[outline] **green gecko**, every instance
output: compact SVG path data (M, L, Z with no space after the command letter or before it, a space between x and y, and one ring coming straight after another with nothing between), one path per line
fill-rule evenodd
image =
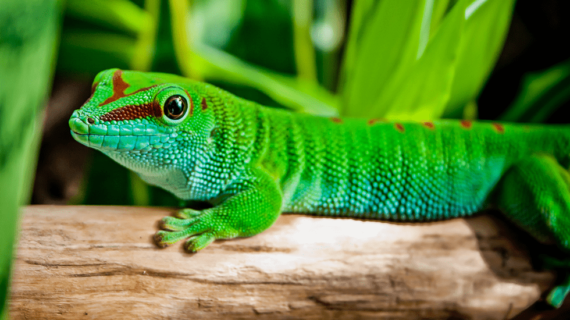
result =
M214 207L204 210L182 209L173 217L163 218L155 239L160 247L188 238L185 248L193 253L203 249L215 240L252 236L270 228L282 211L319 215L403 221L430 221L468 216L490 206L500 208L509 219L543 243L553 243L570 253L570 126L536 126L445 120L430 122L392 122L377 120L326 118L269 108L237 97L214 86L173 75L111 69L100 72L94 80L92 96L69 120L72 135L78 142L100 151L138 174L145 182L164 188L183 200L201 200L210 202ZM570 276L562 284L553 289L546 300L559 307L570 289Z

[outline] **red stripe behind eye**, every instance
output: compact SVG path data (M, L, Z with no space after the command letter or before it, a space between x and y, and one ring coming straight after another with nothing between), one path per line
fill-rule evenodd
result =
M142 118L152 115L156 117L162 117L162 111L158 103L154 102L149 104L135 105L130 105L119 108L105 114L99 118L103 121L111 121L130 120Z

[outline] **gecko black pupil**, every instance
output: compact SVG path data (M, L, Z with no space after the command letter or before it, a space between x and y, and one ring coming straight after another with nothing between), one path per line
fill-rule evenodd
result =
M169 97L165 104L165 109L164 107L165 115L169 118L175 120L181 118L184 114L186 110L187 106L187 102L182 96L178 95L173 96Z

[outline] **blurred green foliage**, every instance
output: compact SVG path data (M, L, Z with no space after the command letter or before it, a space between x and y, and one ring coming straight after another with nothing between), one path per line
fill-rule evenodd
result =
M16 237L20 206L29 202L31 187L40 139L43 108L51 82L59 21L59 3L55 0L31 0L24 3L14 0L4 0L0 7L0 209L0 319L8 319L7 300L13 250Z
M487 1L461 0L457 1L439 0L424 0L410 1L386 0L380 1L366 0L355 2L353 17L348 41L343 73L343 114L362 117L380 117L392 119L433 119L445 116L461 117L464 107L478 95L500 52L509 24L515 0Z
M522 89L519 95L513 103L499 119L503 121L537 123L543 122L564 102L570 98L570 59L546 70L540 72L528 74L523 80Z
M243 97L266 105L326 116L338 115L373 118L420 120L448 117L474 119L477 114L476 100L500 53L512 16L515 0L361 0L348 3L342 0L168 0L99 0L93 1L67 0L58 65L59 72L93 76L99 71L111 67L179 73L192 78L210 82ZM179 201L163 191L147 186L134 175L98 153L93 159L83 195L75 201L95 204L179 205ZM505 115L508 120L528 119L541 120L567 97L567 67L563 65L529 78L519 98ZM532 107L546 102L550 111Z

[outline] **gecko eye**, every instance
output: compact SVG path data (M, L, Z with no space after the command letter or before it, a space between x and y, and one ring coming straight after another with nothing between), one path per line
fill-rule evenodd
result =
M173 120L180 119L185 113L187 109L187 101L180 95L174 95L169 97L167 101L165 102L164 107L164 114L169 118Z

